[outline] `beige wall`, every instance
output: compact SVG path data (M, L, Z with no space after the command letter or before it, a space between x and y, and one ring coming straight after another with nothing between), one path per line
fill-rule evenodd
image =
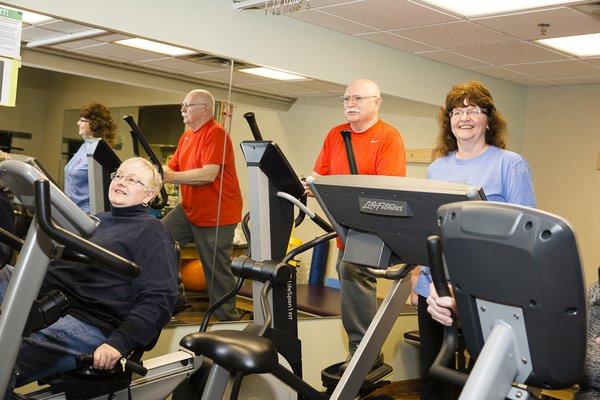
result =
M529 88L523 154L531 165L538 204L539 208L562 216L570 222L576 231L581 255L585 269L588 286L599 278L597 269L600 265L599 227L600 221L600 171L596 169L597 155L600 151L600 85L573 85L572 86Z

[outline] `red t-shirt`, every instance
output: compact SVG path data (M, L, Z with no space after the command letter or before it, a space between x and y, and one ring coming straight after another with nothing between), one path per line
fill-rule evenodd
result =
M330 130L324 142L323 147L317 159L313 171L321 175L345 175L350 173L344 142L340 132L344 130L350 130L352 142L358 173L362 175L373 175L406 176L406 160L404 144L401 135L396 129L382 121L379 121L366 131L361 133L353 132L349 123L339 125ZM337 244L339 249L344 248L339 238Z
M180 185L181 201L186 214L191 223L197 226L218 226L234 224L241 221L242 199L235 166L235 161L231 139L220 124L213 120L207 122L196 131L186 130L179 139L178 146L167 166L176 172L201 168L209 163L223 166L214 182L202 186ZM219 192L223 178L220 213L218 222L217 217L219 205ZM222 152L225 144L226 150Z

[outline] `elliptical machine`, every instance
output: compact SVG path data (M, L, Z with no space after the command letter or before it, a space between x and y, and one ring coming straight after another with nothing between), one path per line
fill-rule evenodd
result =
M569 223L556 215L526 207L500 203L463 202L441 206L437 212L441 237L431 237L428 241L431 258L430 264L435 287L440 296L449 296L447 277L452 285L459 318L468 352L476 361L469 375L446 368L453 356L456 340L456 325L445 328L444 343L430 371L433 376L463 388L459 400L521 400L534 398L534 393L528 385L539 388L560 389L569 387L577 383L582 374L586 352L586 305L584 280L575 235Z
M465 185L425 180L394 177L348 175L344 176L325 176L309 181L309 185L335 229L346 242L345 259L357 264L371 266L370 271L377 276L394 280L393 286L384 301L330 399L352 400L359 392L365 377L394 323L402 305L410 292L409 279L404 279L416 264L423 264L428 262L425 238L437 230L435 211L439 205L454 201L483 198L478 188ZM188 348L198 354L213 359L213 368L220 369L225 375L230 370L246 375L269 373L296 391L304 399L324 399L328 397L306 383L298 376L278 362L278 349L268 338L248 332L230 331L216 331L209 334L195 334L188 337ZM205 391L203 399L220 399L223 395L223 387L216 387L211 391ZM263 312L268 316L271 310L263 306ZM400 254L408 264L401 264Z

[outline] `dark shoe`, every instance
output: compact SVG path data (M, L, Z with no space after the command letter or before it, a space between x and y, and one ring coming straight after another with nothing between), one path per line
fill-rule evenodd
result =
M349 354L349 355L344 363L342 363L338 369L338 372L340 376L344 373L348 366L351 360L354 353ZM384 361L384 358L383 353L379 353L372 366L370 370L371 371L383 365Z

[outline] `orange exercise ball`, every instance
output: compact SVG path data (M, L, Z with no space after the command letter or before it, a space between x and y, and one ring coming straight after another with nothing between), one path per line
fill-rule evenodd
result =
M186 290L197 291L201 291L206 290L206 282L204 273L202 265L200 260L182 260L182 264L180 270L182 277L183 283L186 289Z

